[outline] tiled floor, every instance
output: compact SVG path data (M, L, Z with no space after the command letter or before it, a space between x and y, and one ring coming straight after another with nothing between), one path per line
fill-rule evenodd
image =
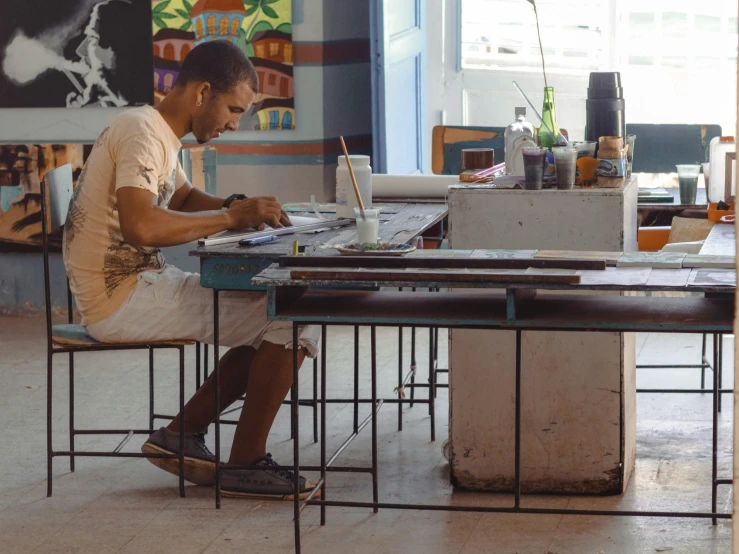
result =
M224 499L222 510L215 510L212 489L188 485L186 498L179 498L175 478L143 460L77 459L77 471L71 474L66 459L54 460L54 496L46 498L45 417L45 357L42 318L0 316L3 338L0 353L0 468L0 554L43 553L288 553L293 550L292 504ZM727 553L731 550L730 523L660 518L529 516L381 510L377 515L363 509L329 509L326 527L319 526L317 507L303 511L303 551L309 553L463 553L548 554ZM702 395L638 395L638 467L624 497L524 497L523 505L601 509L706 510L710 508L711 397ZM440 449L447 432L447 391L440 389L437 404L437 442L429 443L429 418L425 405L404 409L404 431L397 432L397 407L386 404L379 415L380 499L385 501L501 505L510 504L510 496L458 493L449 486L447 464ZM77 428L101 426L145 426L148 401L145 353L78 355L75 387ZM699 358L700 336L638 336L639 363L656 363L666 357L681 363ZM351 395L352 331L333 327L329 332L329 395ZM379 396L392 397L397 381L397 330L378 329ZM171 413L176 405L177 375L175 354L157 353L157 409ZM59 355L55 375L55 446L66 448L68 382L65 358ZM638 381L642 387L697 387L697 370L639 370ZM370 476L331 475L329 497L365 500L372 497ZM352 425L352 408L333 405L328 410L329 451L341 444ZM279 414L269 447L277 459L290 464L289 415L286 409ZM727 397L720 419L720 472L729 477L732 451L730 437L731 403ZM301 408L302 463L317 463L319 451L312 441L310 408ZM347 450L341 464L366 464L369 458L369 427ZM77 448L113 448L116 438L78 437ZM725 385L731 385L733 337L725 338ZM194 390L194 350L188 348L188 391ZM720 510L730 511L731 487L720 487ZM425 368L427 333L419 333L419 367ZM301 374L301 390L305 396L313 386L308 365ZM363 392L369 396L368 361L362 360ZM368 353L369 332L362 330L362 352ZM232 429L225 427L223 444L229 446ZM125 450L136 451L142 439L134 439ZM410 336L405 332L406 357ZM440 353L445 360L445 339Z

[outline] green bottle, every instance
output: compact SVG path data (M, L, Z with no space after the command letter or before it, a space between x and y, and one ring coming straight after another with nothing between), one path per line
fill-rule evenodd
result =
M544 99L542 117L543 121L546 125L542 125L538 130L540 146L549 149L555 144L560 133L557 123L554 99L554 92L552 87L545 87L544 92Z

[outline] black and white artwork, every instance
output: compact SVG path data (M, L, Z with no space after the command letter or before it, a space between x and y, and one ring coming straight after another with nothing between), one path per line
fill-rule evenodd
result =
M4 3L0 20L0 107L116 107L154 102L151 87L153 60L151 41L151 0L15 0Z

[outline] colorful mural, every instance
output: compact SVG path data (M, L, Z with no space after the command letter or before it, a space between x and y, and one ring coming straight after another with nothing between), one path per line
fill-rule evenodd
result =
M38 250L41 244L41 225L40 184L49 170L67 163L71 163L75 184L93 144L0 144L0 251L25 250ZM60 232L51 239L56 246L62 242Z
M171 89L176 80L182 62L189 51L196 45L209 40L228 40L242 48L254 64L259 75L260 85L253 107L241 119L240 130L270 130L295 128L293 73L292 0L152 0L152 13L155 104L162 100Z

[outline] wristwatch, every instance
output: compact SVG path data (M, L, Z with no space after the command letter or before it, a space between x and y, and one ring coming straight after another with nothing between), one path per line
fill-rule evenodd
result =
M227 197L224 201L222 207L224 209L228 209L233 201L236 200L241 200L249 198L245 195L236 193L238 194L233 194Z

